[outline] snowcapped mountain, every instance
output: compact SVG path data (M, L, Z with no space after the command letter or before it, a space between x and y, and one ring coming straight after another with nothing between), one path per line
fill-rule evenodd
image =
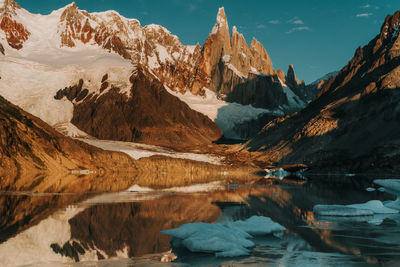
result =
M159 90L168 92L186 103L193 109L205 114L212 120L216 121L227 137L244 138L233 129L239 127L242 122L256 119L262 114L280 116L303 108L307 104L299 90L282 80L290 80L273 69L271 59L261 43L254 39L249 47L243 37L234 26L230 37L228 23L223 7L218 11L217 22L203 46L186 46L180 43L179 38L160 25L141 26L138 20L125 18L114 11L91 13L79 9L75 3L54 11L48 15L33 14L22 8L12 0L0 1L0 52L5 55L0 57L1 64L0 71L0 94L19 106L44 120L51 125L63 125L63 132L71 134L79 132L70 122L77 122L77 117L85 117L77 110L89 102L95 103L100 97L110 96L117 93L127 103L135 97L135 82L138 72L145 79L154 83L160 83L165 87ZM195 127L191 133L185 131L181 133L190 134L202 132L196 140L214 140L219 134L211 122L188 124L198 113L190 109L186 112L187 120L182 117L177 121L174 112L165 112L174 105L155 105L155 111L159 114L170 114L172 118L161 118L151 123L150 127L161 127L161 120L181 124L183 128ZM87 118L87 125L76 125L80 129L96 137L104 137L104 131L94 126L95 117ZM105 137L120 140L138 141L137 134L116 133ZM236 92L248 87L254 87L250 94L244 95ZM219 112L222 106L233 106L228 109L235 113ZM256 98L262 98L261 105L248 100ZM143 112L136 107L131 111L142 116ZM120 127L122 122L110 120L115 123L114 127ZM265 93L275 87L275 94ZM152 96L157 100L158 95L152 91ZM100 110L107 115L111 110ZM205 138L204 132L208 132L209 136ZM140 123L145 128L150 125ZM256 82L265 79L269 82ZM149 136L145 140L149 140L153 137ZM134 120L130 118L123 122ZM73 91L79 88L79 92Z

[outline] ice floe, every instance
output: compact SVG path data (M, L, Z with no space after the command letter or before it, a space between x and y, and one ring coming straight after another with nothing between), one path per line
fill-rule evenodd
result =
M244 221L239 221L227 223L225 226L217 223L213 224L203 223L193 223L185 224L175 229L165 230L160 233L172 235L172 244L176 247L184 247L193 252L197 252L214 253L216 257L233 257L249 255L251 252L250 248L255 245L250 239L257 235L263 235L286 230L285 228L277 223L273 222L270 218L259 216L254 216Z
M277 223L272 221L270 218L261 216L253 216L245 221L237 220L239 221L231 222L227 223L226 226L232 229L239 229L251 235L261 235L270 234L275 232L284 231L285 229L284 227Z
M314 214L321 216L341 216L345 217L356 216L371 216L375 214L394 214L400 211L385 206L381 201L377 200L372 200L365 203L360 204L344 205L315 205L313 209Z
M365 209L360 209L349 207L345 205L315 205L313 209L314 214L320 216L341 216L345 217L350 216L371 216L374 214L373 211Z

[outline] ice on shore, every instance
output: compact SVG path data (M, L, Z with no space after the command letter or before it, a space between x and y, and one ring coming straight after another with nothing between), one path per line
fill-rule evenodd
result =
M340 216L344 217L357 216L371 216L375 214L393 214L398 213L398 210L393 209L385 206L381 201L377 200L372 200L365 203L360 204L344 205L315 205L313 209L314 214L321 216Z
M176 246L182 246L193 252L215 253L215 257L233 257L249 255L252 250L248 250L255 245L250 239L255 235L263 235L285 230L285 228L277 223L273 222L270 218L259 216L254 216L244 221L238 221L224 225L219 224L197 223L193 223L185 224L175 229L165 230L160 233L172 235L172 243Z

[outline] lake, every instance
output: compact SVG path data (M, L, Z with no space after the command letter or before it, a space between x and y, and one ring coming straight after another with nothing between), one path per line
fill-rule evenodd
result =
M340 176L340 180L315 177L308 181L298 180L262 179L251 184L223 184L216 182L201 185L153 190L136 186L126 191L117 193L101 192L82 194L50 194L30 192L0 192L0 261L3 266L151 266L155 265L186 266L369 266L400 266L400 213L345 217L341 216L318 216L312 211L316 204L340 204L345 205L377 200L384 201L395 200L396 196L386 192L372 181L374 177L366 179L358 177ZM254 244L249 250L249 255L237 257L217 257L211 252L192 252L183 246L171 246L171 237L160 231L179 227L185 224L200 222L225 225L230 222L249 219L253 216L265 216L284 227L284 231L255 236L250 239ZM174 261L167 264L162 261Z

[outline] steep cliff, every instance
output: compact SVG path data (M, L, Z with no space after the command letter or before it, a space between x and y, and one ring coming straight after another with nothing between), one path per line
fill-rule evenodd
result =
M381 28L381 32L365 46L356 50L354 56L335 78L331 78L324 86L315 100L304 110L290 117L276 120L266 125L260 134L247 144L248 149L254 151L260 151L260 158L272 160L281 164L292 163L304 163L314 167L343 169L347 171L363 171L374 169L393 171L399 169L400 145L398 124L400 116L399 110L400 92L400 39L399 35L400 23L400 10L392 16L387 16Z

